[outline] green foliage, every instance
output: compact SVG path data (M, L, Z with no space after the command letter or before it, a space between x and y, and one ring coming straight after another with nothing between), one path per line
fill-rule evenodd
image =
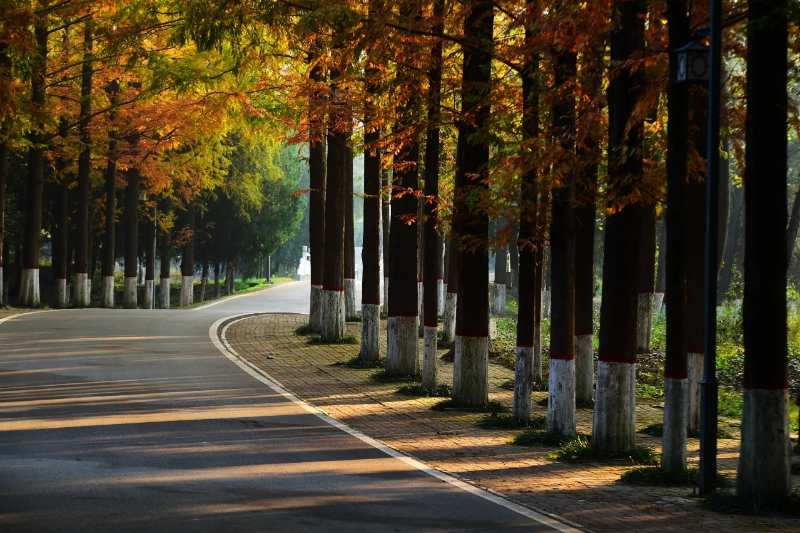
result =
M334 366L342 366L353 369L363 370L379 368L384 364L382 360L375 360L367 361L363 360L360 356L356 356L344 362L336 362L331 365Z
M557 447L572 439L572 437L567 437L541 429L531 428L519 434L512 439L511 443L520 446L534 446Z
M660 466L645 466L635 468L624 473L620 478L620 482L624 484L651 486L696 486L698 473L696 468L691 468L675 472L670 472L666 471Z
M317 335L311 335L308 340L308 344L313 345L353 345L358 344L358 339L354 336L345 336L335 341L327 341L323 340L321 336Z
M485 407L478 407L466 406L453 399L449 399L440 402L431 407L432 410L442 411L451 410L458 410L476 412L486 412L494 414L508 412L508 407L496 401L489 401Z
M450 386L446 384L440 384L434 389L430 389L418 383L406 385L399 388L397 392L400 394L407 396L432 397L448 397L452 395L452 390Z
M478 427L485 429L517 429L526 428L536 430L544 429L546 425L546 420L544 416L539 416L532 418L525 423L520 424L511 414L503 414L493 413L481 419L477 424Z
M592 447L590 437L579 436L570 439L566 441L560 446L559 450L551 454L551 458L563 462L573 462L594 461L598 460L605 461L616 461L621 460L632 464L649 465L653 465L658 464L660 457L652 447L641 446L637 446L630 450L618 453L610 454L603 454L599 453Z

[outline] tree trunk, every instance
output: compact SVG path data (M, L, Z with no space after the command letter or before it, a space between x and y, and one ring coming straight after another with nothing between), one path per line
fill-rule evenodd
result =
M398 131L411 133L395 155L393 172L390 239L389 288L389 298L387 332L388 341L385 371L390 376L416 376L419 371L417 344L418 333L417 250L417 223L416 217L418 205L416 194L419 188L419 137L413 128L418 119L417 113L421 83L416 72L406 69L399 69L395 77L398 84L408 88L408 100L402 103L397 112L398 116L396 126ZM401 19L408 20L415 28L419 24L421 14L415 10L419 4L409 0L401 3L400 10ZM412 44L403 42L403 50L410 56L417 52ZM410 219L414 219L413 223L406 223Z
M642 205L642 218L640 228L640 243L638 261L639 261L637 287L638 291L637 304L637 353L649 353L651 336L652 320L652 312L654 300L655 266L656 240L656 231L655 204L647 203Z
M323 259L325 230L324 226L325 218L325 166L326 148L324 131L325 127L322 109L322 100L321 91L316 91L310 101L309 118L309 164L310 186L309 217L309 239L311 270L310 277L311 286L309 323L311 330L317 333L321 332L321 296L322 292L324 263ZM315 83L320 84L323 80L322 68L316 65L312 70L311 77Z
M7 245L5 238L6 191L7 180L9 171L8 152L4 143L0 141L0 307L7 305L8 301L7 295L5 289L5 263L6 257L5 252ZM0 52L0 69L3 68L2 64L6 61L4 53ZM0 71L0 74L4 79L6 75L4 71Z
M518 312L516 330L516 347L515 380L512 415L518 423L525 424L529 421L531 413L531 399L532 381L534 377L534 332L536 301L536 292L542 288L537 282L535 262L537 255L536 251L543 245L538 236L538 189L535 144L539 134L539 99L540 89L538 81L539 59L537 55L531 54L522 73L523 144L524 152L523 157L526 163L520 187L520 207L519 230L517 245L519 253L518 300ZM533 48L534 30L526 24L526 44Z
M666 273L666 242L667 242L665 217L663 213L656 223L657 262L655 283L653 312L656 318L660 315L663 304L666 281L665 279Z
M345 182L346 190L344 199L345 227L344 258L345 310L346 320L352 321L358 319L356 303L355 257L353 199L354 195L353 182L353 151L349 141L346 148L345 171ZM352 134L351 127L346 133L349 140Z
M143 300L143 309L155 309L155 267L157 248L157 211L154 206L152 213L152 220L146 220L144 245L145 247L145 275Z
M117 161L117 145L116 132L113 128L109 135L109 139L106 169L104 173L105 203L105 217L102 266L103 286L103 295L101 305L107 308L113 308L115 304L114 297L114 276L116 260L116 251L115 247L116 229L115 223L117 202L116 197L116 185L117 175L116 171ZM113 80L106 87L106 91L112 104L116 104L119 87L117 80ZM112 110L109 115L109 123L114 123L115 116Z
M495 244L495 261L494 268L495 272L492 308L493 313L500 316L504 316L506 309L506 296L508 276L506 270L508 259L507 249L505 245ZM495 239L497 239L502 230L501 225L505 226L503 221L498 220L496 223Z
M204 253L204 258L202 261L201 279L200 296L200 300L201 302L206 300L207 291L209 275L209 263L207 258L207 254Z
M20 302L22 306L37 307L41 304L39 277L40 239L42 224L43 187L45 170L44 149L45 124L38 120L30 136L31 146L28 152L28 179L24 227L25 235L23 242L23 255L20 292ZM45 84L47 65L48 43L48 17L46 12L35 16L34 33L36 48L31 67L31 104L34 109L44 110L46 105L46 88Z
M638 280L638 266L640 231L642 220L641 207L637 204L629 204L606 216L599 354L593 426L592 446L599 455L629 450L635 445L635 381L637 286L632 281ZM611 79L608 91L609 123L608 192L614 197L623 196L640 183L642 178L642 152L643 120L633 113L641 97L643 74L641 69L621 68ZM641 56L644 48L644 22L647 4L642 0L615 0L614 6L617 28L611 33L611 65L621 65L632 58Z
M455 200L461 251L456 327L455 353L453 381L453 399L460 404L473 407L484 407L488 401L488 215L474 199L484 199L488 193L489 144L481 129L489 121L491 84L491 56L493 48L493 6L490 0L470 0L465 6L462 89L462 116L471 118L458 120L458 140L455 188Z
M743 320L745 357L743 388L744 401L739 464L737 475L737 496L755 509L782 504L791 493L790 449L787 400L786 247L774 244L786 242L787 128L787 0L751 0L748 5L747 46L747 102L745 188L745 256Z
M575 226L574 200L575 180L574 166L576 125L574 87L576 80L577 67L575 53L562 49L557 49L555 63L555 85L559 88L552 114L552 130L558 141L564 154L564 160L558 162L557 167L562 167L560 179L552 192L552 219L550 229L552 288L552 305L550 329L550 343L547 428L550 433L567 436L576 434L575 403Z
M137 301L138 239L138 211L140 175L138 169L132 168L126 172L127 184L125 194L125 251L124 307L129 308L135 308L139 305Z
M794 198L792 203L791 214L789 221L787 235L787 272L790 268L792 263L794 249L800 224L800 186L795 193Z
M195 210L194 206L189 206L186 213L187 219L187 226L189 229L190 235L183 248L181 262L181 272L182 276L181 287L180 304L182 307L191 306L194 302L194 278L195 262L194 258L195 252Z
M688 255L687 241L689 232L688 217L687 163L688 157L688 114L689 104L687 87L676 83L677 63L671 54L669 67L668 114L667 189L665 271L666 325L665 394L663 428L662 468L671 473L683 471L686 467L689 391L687 359L688 341L687 307L688 303L687 285ZM667 10L670 50L682 46L689 38L689 24L687 0L670 0ZM663 247L658 254L665 254Z
M389 273L390 239L391 211L391 197L390 186L391 181L388 169L384 168L381 173L382 199L381 225L382 233L382 254L383 276L383 306L381 312L383 317L388 316Z
M734 267L741 270L741 257L740 250L744 225L744 187L735 187L732 192L732 200L730 209L731 217L728 224L728 234L726 241L725 253L721 266L719 278L718 295L718 304L720 304L729 297L733 278Z
M424 294L424 309L423 313L424 325L424 347L422 377L422 384L429 390L435 390L437 383L437 358L439 294L439 286L441 275L441 251L440 236L437 230L438 220L439 171L440 165L440 132L439 128L442 68L442 41L437 39L432 51L432 65L428 73L429 89L428 87L426 145L424 162L425 176L425 199L423 272ZM433 34L443 33L444 11L444 0L435 0L433 8Z
M380 126L375 120L375 101L378 95L377 74L377 58L370 52L365 77L366 98L365 103L363 228L362 257L362 280L361 303L362 335L359 356L362 361L369 362L377 361L380 356L379 340L380 332L380 251L381 211L381 151L378 145L381 132ZM373 31L379 31L376 26L381 3L377 0L371 0L369 4L370 25Z
M93 25L90 17L84 24L83 63L82 67L79 130L81 148L78 161L78 211L77 215L76 250L74 281L74 302L77 307L86 307L90 305L90 295L88 274L89 246L89 206L91 185L90 181L91 161L91 138L89 130L89 125L91 112L93 60L92 48L93 34Z
M171 305L171 276L170 272L171 256L170 235L168 231L163 231L161 237L160 260L160 305L162 309L169 309Z
M447 291L445 297L445 303L443 320L442 341L443 345L450 346L454 343L455 337L455 332L458 286L458 273L459 269L458 260L460 256L459 243L454 220L449 238L449 249L447 265Z
M52 185L53 213L54 217L52 251L52 269L55 288L55 296L54 307L59 308L66 308L69 304L67 285L67 265L68 261L67 246L67 240L69 228L69 189L65 184L57 183Z
M350 120L350 112L345 107L344 100L341 95L342 88L337 85L339 77L337 73L332 78L333 105L330 112L329 127L327 131L327 167L325 205L324 267L322 301L322 323L321 338L327 342L337 342L344 337L345 314L344 303L344 259L346 204L345 198L347 191L346 182L347 174L346 169L349 138L346 131L341 126L342 122Z

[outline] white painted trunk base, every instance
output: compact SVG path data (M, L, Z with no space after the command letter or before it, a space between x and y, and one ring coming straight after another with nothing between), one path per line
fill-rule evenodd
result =
M459 405L482 408L488 404L488 337L470 337L457 335L455 339L455 354L453 372L453 398Z
M387 323L387 356L385 362L385 372L391 376L417 376L419 372L417 335L417 316L401 316L399 317L389 317Z
M550 433L566 436L576 435L575 388L575 360L557 359L550 358L549 363L548 400L547 429Z
M656 318L660 317L663 310L663 305L665 292L655 292L653 300L653 316Z
M702 380L703 368L703 354L689 352L687 356L688 394L688 404L687 427L689 434L695 435L699 433L700 421L700 381Z
M114 283L114 276L104 276L102 280L102 300L101 305L105 308L113 308L115 304Z
M593 420L592 447L599 453L606 454L628 451L635 447L635 364L618 362L607 362L599 361L597 369L596 390Z
M444 346L449 346L454 342L455 338L456 313L457 307L457 293L447 292L445 299L444 315L443 320L443 333L442 338Z
M69 302L67 286L67 280L64 278L58 278L54 280L55 296L54 306L57 308L64 309L69 306Z
M575 336L576 355L575 364L575 398L576 402L584 404L589 404L593 401L594 389L594 355L592 342L593 338L593 334L586 334Z
M670 472L679 472L686 469L687 449L688 386L688 379L665 378L665 391L661 463L664 470Z
M785 499L791 492L790 466L791 456L787 399L787 389L743 389L744 402L741 431L741 445L737 475L737 495L745 501L751 502L755 508Z
M170 293L171 287L170 278L160 278L160 307L163 309L169 309L171 305L171 297Z
M20 302L22 306L31 307L38 307L41 303L39 279L39 268L26 268L22 270L21 276L20 297Z
M535 344L533 348L533 362L531 366L532 375L531 377L533 385L543 385L543 369L541 349L541 344Z
M80 308L84 308L90 306L90 293L89 282L87 273L76 273L74 276L74 305Z
M506 284L498 284L494 284L493 297L493 313L497 315L501 316L505 315L506 309Z
M192 305L194 300L194 292L193 288L194 284L194 275L188 276L182 276L181 286L180 301L180 306L184 307Z
M516 346L516 352L515 373L514 392L512 410L512 415L515 421L521 424L528 422L531 415L531 402L533 351L533 347L524 347Z
M310 292L310 301L309 324L310 329L314 332L320 333L322 329L322 285L312 285Z
M424 347L422 371L422 385L430 391L435 390L437 383L437 359L438 327L424 326Z
M323 341L328 342L338 342L345 336L345 327L344 291L326 290L322 290L322 326L320 334Z
M124 289L123 300L125 308L133 309L137 308L138 304L137 277L126 277L124 280Z
M356 280L349 278L344 279L345 287L344 298L345 296L345 315L347 321L353 321L358 319L358 316L356 302Z
M155 281L151 279L146 279L144 283L143 306L144 309L154 309L155 303Z
M439 278L437 282L437 314L439 317L443 316L444 310L444 301L446 285L443 279Z
M637 349L638 353L650 353L650 348L651 333L652 325L653 293L639 293L637 303Z
M380 341L380 306L376 304L362 304L361 318L362 322L362 330L360 354L360 358L364 361L377 361L380 356L380 351L379 347Z

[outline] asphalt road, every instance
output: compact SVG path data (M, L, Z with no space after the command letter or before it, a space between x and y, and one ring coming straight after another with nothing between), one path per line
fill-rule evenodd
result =
M220 353L209 340L209 326L222 317L248 312L307 312L308 284L293 283L195 310L67 310L31 314L0 324L0 531L230 532L249 531L553 531L550 527L506 507L436 479L330 425L249 376Z

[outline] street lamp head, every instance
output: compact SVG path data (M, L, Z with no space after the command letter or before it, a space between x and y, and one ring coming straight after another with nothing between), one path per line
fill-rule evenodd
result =
M710 70L710 56L708 47L696 41L692 41L684 46L675 50L677 67L676 76L676 82L680 84L699 83L704 84L708 82Z

